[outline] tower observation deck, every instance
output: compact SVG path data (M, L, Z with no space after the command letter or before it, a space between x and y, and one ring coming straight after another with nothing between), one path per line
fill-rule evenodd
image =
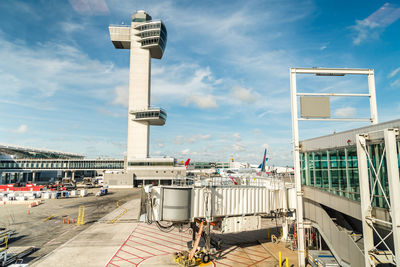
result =
M165 50L167 39L167 31L163 22L159 20L153 21L151 16L144 11L139 11L132 15L132 20L131 25L108 26L112 43L116 49L130 49L129 99L128 128L127 153L127 161L148 158L149 154L149 125L164 125L167 117L166 111L160 108L150 107L151 58L161 59Z

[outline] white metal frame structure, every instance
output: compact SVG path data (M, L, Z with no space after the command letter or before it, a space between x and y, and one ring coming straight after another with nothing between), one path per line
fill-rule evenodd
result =
M382 261L391 263L395 265L400 264L400 197L399 193L400 191L399 168L398 164L396 138L399 134L399 129L387 129L377 132L366 134L357 135L357 152L359 168L362 223L364 242L365 266L373 266ZM377 186L382 190L384 200L389 208L390 220L380 220L374 217L372 213L374 196L373 192ZM384 139L384 146L379 166L374 167L372 160L368 152L367 142L378 139ZM386 195L378 175L383 165L384 156L386 156L386 165L388 177L389 192L389 196ZM377 223L384 224L392 229L384 238L373 225ZM394 251L391 250L385 241L391 235L393 235ZM378 246L382 244L387 250L385 251L378 251ZM374 233L378 238L378 242L374 246Z
M298 234L298 254L299 266L305 266L305 238L303 216L303 196L301 183L300 164L300 159L299 132L298 121L313 121L317 120L326 121L368 121L374 124L378 124L378 116L377 111L375 87L374 70L372 69L352 69L330 68L290 68L290 79L291 101L293 154L295 177L296 190L297 200L296 211ZM370 103L370 118L299 118L298 113L298 96L337 96L360 97L369 97ZM298 74L314 74L318 76L343 76L348 74L351 75L368 75L368 86L369 94L349 93L297 93L296 76Z

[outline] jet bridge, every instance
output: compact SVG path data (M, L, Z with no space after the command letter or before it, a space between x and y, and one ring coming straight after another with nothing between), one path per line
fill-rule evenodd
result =
M234 186L208 186L202 187L190 186L167 186L147 187L147 220L159 222L162 221L167 221L174 224L182 224L202 220L214 222L214 228L219 228L223 232L238 232L248 230L257 230L261 228L261 215L284 214L292 214L296 206L296 198L294 184L278 180L274 181L269 181L265 186L246 186L242 185ZM243 224L241 227L236 224Z
M215 231L223 234L257 230L261 229L261 216L276 215L286 217L282 226L282 239L288 236L288 218L294 219L293 212L296 206L296 191L293 183L289 183L279 179L267 178L262 186L237 185L231 186L210 184L206 186L160 186L154 187L150 185L146 186L142 198L141 220L150 224L154 221L161 231L170 232L176 225L181 229L189 223L193 233L191 251L181 251L176 253L175 261L185 266L192 266L198 260L204 263L209 262L213 256L211 245L217 250L221 250L221 241L213 238L211 228ZM202 236L205 242L204 248L199 248L199 243Z

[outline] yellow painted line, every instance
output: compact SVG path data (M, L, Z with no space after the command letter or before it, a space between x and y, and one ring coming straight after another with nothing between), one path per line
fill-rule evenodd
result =
M207 263L202 263L198 266L209 266L213 265L213 262L211 261Z
M2 247L0 247L0 252L7 250L8 246L8 234L6 233L1 235L0 234L0 238L4 239L2 243L0 243L0 245L4 246Z
M48 217L43 219L43 222L50 220L56 215L54 214L53 214Z
M126 209L122 207L119 206L119 201L117 201L116 206L119 208L124 210L122 213L112 220L108 222L111 224L115 223L118 219L126 213L127 213L128 209Z

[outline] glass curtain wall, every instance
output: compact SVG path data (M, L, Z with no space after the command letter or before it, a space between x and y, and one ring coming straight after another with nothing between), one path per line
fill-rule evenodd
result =
M358 171L358 163L356 146L348 146L350 147L302 153L300 155L302 185L305 185L319 188L328 192L360 202L360 193ZM389 196L388 178L385 154L383 153L384 149L384 142L367 145L367 150L370 160L368 163L369 168L370 186L370 191L374 193L373 204L375 207L388 208L384 195ZM375 176L374 169L381 184L382 188L377 184L374 185L372 177ZM398 165L400 170L400 141L397 142Z

